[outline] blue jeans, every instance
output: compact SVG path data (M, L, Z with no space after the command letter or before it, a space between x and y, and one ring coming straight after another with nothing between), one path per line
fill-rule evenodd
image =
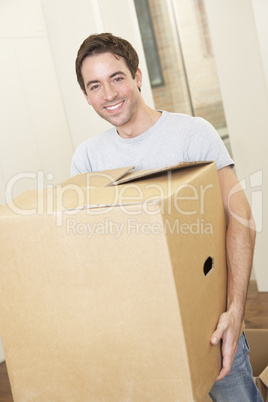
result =
M209 394L213 401L220 402L264 402L254 382L252 375L252 369L250 364L248 355L250 350L244 333L243 332L239 340L238 348L230 374L222 380L215 382L209 393Z

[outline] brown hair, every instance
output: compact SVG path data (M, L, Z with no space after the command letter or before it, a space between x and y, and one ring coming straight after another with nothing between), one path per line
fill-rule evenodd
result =
M100 34L94 34L85 39L78 51L76 61L76 70L77 80L82 90L86 92L85 86L81 71L83 61L87 57L98 54L109 52L113 54L124 58L134 80L138 67L139 63L139 59L137 53L130 43L124 39L115 36L110 33L102 33Z

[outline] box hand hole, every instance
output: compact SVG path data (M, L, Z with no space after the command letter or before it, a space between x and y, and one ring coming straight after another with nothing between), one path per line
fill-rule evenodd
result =
M205 276L207 276L209 272L213 269L214 265L214 260L210 255L206 260L203 267L203 271Z

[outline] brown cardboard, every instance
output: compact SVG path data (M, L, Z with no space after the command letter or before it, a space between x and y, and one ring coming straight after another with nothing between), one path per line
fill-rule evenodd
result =
M246 329L245 333L247 338L250 349L250 360L253 371L253 375L255 378L256 384L260 391L264 401L268 401L268 329Z
M210 345L209 339L216 326L219 315L226 309L225 221L215 162L171 166L162 171L152 171L127 173L129 169L105 172L104 178L95 173L79 175L54 188L24 193L8 205L0 207L0 276L0 329L13 395L15 401L108 401L160 401L203 401L218 375L220 360L219 348ZM118 185L120 179L129 181ZM204 268L209 271L205 277Z

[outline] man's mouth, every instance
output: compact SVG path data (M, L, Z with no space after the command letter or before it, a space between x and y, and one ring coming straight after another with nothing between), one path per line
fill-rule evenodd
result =
M109 111L113 111L119 108L124 102L123 100L122 102L120 102L114 105L109 106L105 106L105 110L106 109Z

